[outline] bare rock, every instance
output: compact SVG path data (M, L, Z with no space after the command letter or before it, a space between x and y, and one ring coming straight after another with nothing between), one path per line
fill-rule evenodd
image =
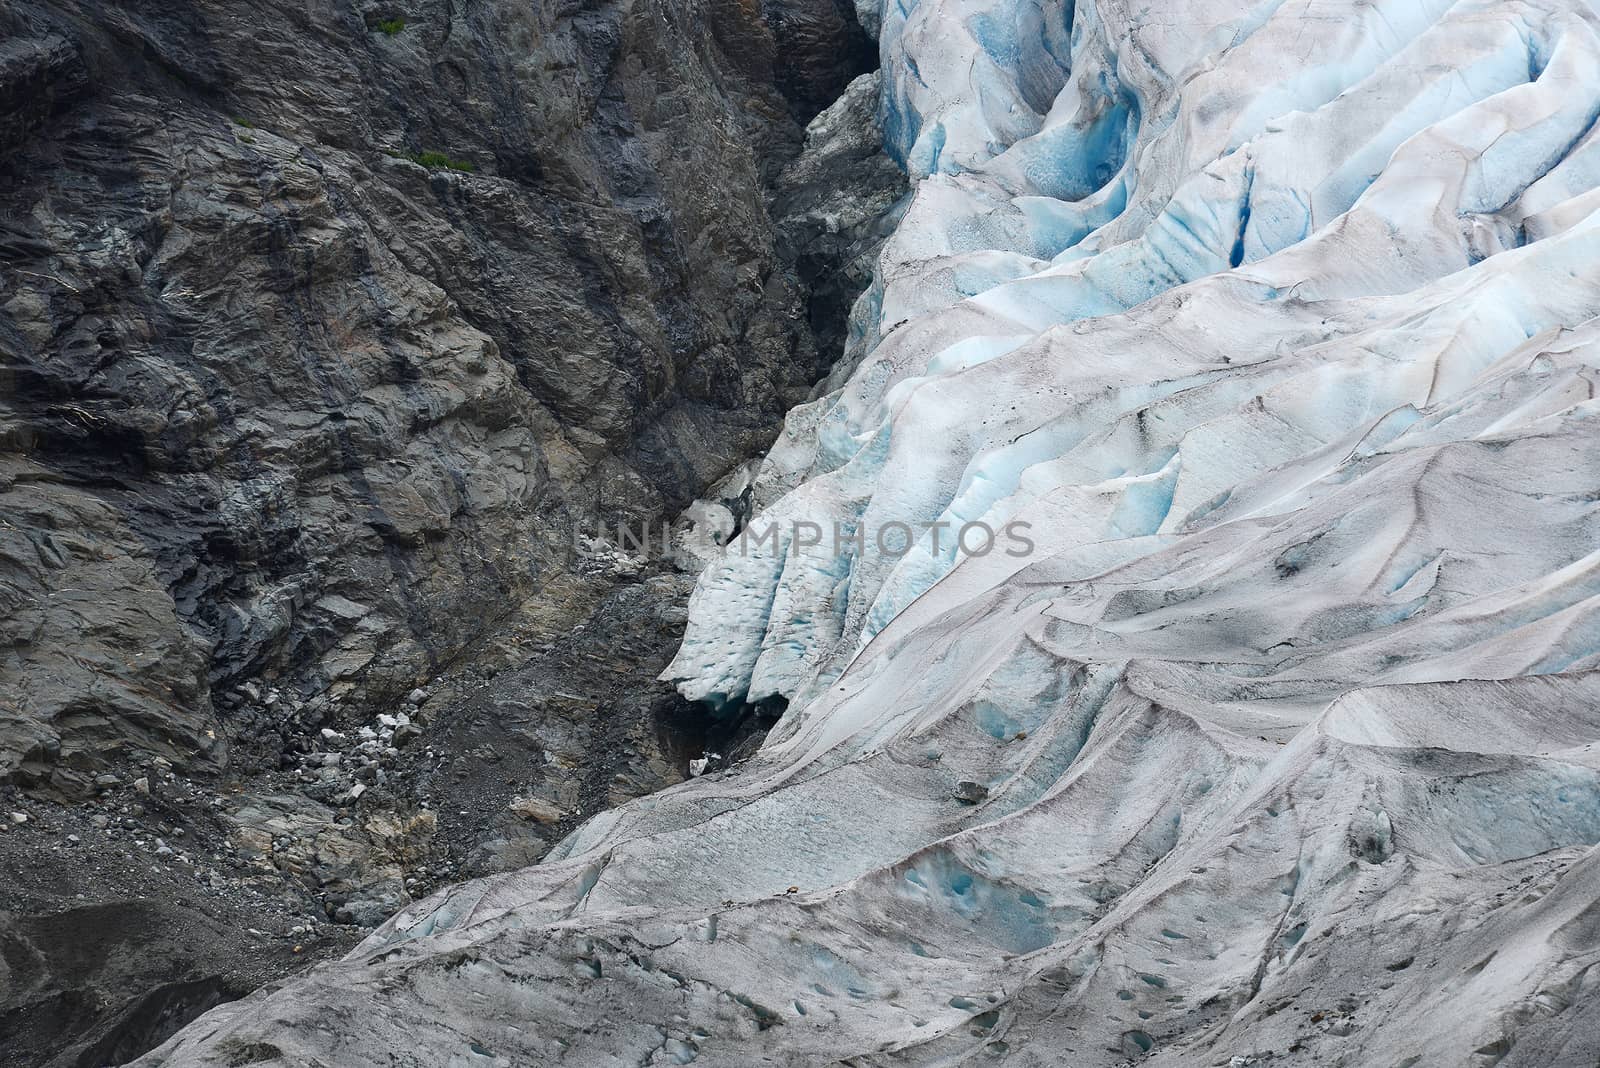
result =
M801 147L804 124L873 61L871 45L834 0L714 6L684 18L675 0L581 10L495 1L461 10L422 0L391 35L350 5L135 3L24 0L0 11L0 136L8 171L0 211L10 221L0 310L7 387L0 408L0 645L0 779L78 797L122 757L164 756L181 773L213 774L229 760L228 738L255 748L278 713L260 694L325 695L369 716L421 691L417 683L566 571L574 526L667 516L766 444L834 358L807 323L807 285L768 207L770 183Z
M965 804L976 804L985 800L989 795L989 789L986 785L970 780L961 780L956 785L952 793L955 799Z
M545 799L534 797L517 797L512 800L508 807L513 814L525 821L547 825L558 823L566 815L560 807Z

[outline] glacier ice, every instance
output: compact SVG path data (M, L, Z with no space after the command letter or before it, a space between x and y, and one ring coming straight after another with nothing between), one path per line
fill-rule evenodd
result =
M881 121L915 188L855 316L860 329L829 393L795 411L757 479L759 544L715 559L702 576L671 677L688 696L726 702L783 695L791 707L755 759L595 817L537 868L458 886L406 910L344 961L207 1016L140 1063L213 1064L269 1040L288 1060L335 1064L1125 1064L1565 1065L1600 1059L1600 1052L1600 229L1600 15L1585 0L901 0L857 3L883 50ZM968 555L924 532L909 553L887 552L869 533L897 525L1026 524L1033 553ZM801 549L796 523L848 535Z

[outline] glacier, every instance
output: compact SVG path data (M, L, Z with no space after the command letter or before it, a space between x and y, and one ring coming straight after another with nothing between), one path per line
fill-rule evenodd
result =
M856 0L882 51L880 123L914 188L853 317L849 349L815 401L796 409L756 478L755 547L722 553L703 572L671 678L688 697L726 704L783 696L789 709L755 758L592 818L538 867L454 887L405 910L342 962L208 1014L139 1064L319 1063L333 1065L752 1064L1568 1065L1600 1060L1600 44L1600 12L1584 0ZM971 524L1028 530L1029 553L965 553L949 533ZM906 552L871 535L897 523L922 533ZM802 545L796 524L854 535ZM953 796L960 781L987 788L975 805Z

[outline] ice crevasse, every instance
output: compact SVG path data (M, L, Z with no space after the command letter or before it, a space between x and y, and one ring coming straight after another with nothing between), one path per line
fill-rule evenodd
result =
M882 52L880 123L914 185L828 393L794 413L760 473L754 549L728 553L703 574L671 678L689 696L727 703L781 694L790 710L749 763L595 817L538 867L460 886L406 910L351 955L275 992L215 1010L142 1063L214 1064L264 1038L289 1057L343 1064L1116 1064L1568 1065L1600 1060L1600 76L1600 12L1583 0L912 0L857 4ZM949 531L1025 523L1032 552L963 554ZM796 547L797 523L864 536ZM874 536L892 523L924 532L907 553Z

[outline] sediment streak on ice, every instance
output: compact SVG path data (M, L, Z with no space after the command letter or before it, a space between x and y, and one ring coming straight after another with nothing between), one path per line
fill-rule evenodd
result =
M349 960L192 1027L148 1063L217 1063L251 1040L336 1064L381 1064L395 1050L431 1063L852 1063L1225 1064L1234 1057L1349 1065L1592 1064L1600 1053L1600 856L1600 184L1600 48L1595 10L1580 0L1176 2L928 0L866 12L881 29L885 139L918 181L862 304L846 382L792 417L758 491L777 544L728 557L704 574L672 678L695 698L791 697L791 710L752 764L606 813L576 833L546 866L456 888L398 916ZM873 532L888 523L1028 523L1036 549L1027 559L914 550L791 553L793 522ZM951 796L963 779L988 787L975 806Z

